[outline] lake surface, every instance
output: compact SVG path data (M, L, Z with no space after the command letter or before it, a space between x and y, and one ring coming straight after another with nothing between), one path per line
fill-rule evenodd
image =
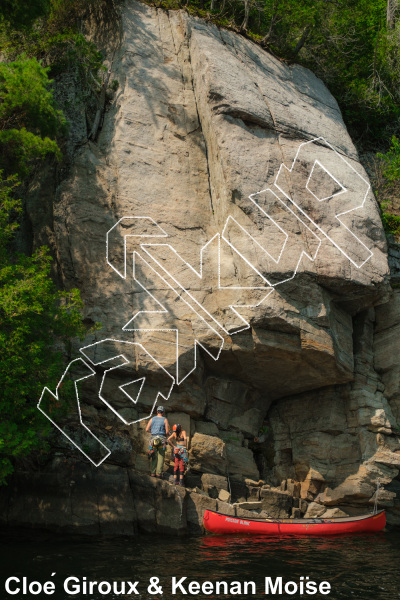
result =
M6 532L0 535L0 598L30 598L64 600L70 598L83 598L89 600L131 598L161 600L189 598L328 598L332 600L395 600L400 598L400 530L380 534L319 539L301 538L255 538L240 536L207 536L196 538L176 538L169 536L156 536L140 535L134 538L65 537L53 534L19 533ZM256 588L256 594L196 594L171 593L171 577L185 577L189 578L183 584L187 591L189 581L210 582L225 581L231 586L233 581L253 581ZM265 577L283 577L283 583L290 581L299 583L300 577L308 577L318 583L328 581L331 586L330 594L265 595ZM136 588L140 595L102 594L97 590L92 593L68 594L62 586L66 577L76 577L82 586L82 580L102 582L140 581ZM44 582L55 581L55 594L6 594L4 586L5 580L11 576ZM158 577L164 593L148 593L150 577Z

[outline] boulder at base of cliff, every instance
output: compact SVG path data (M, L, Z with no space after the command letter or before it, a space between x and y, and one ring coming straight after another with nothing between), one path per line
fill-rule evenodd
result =
M216 473L225 475L227 471L227 456L225 443L219 437L202 434L196 432L193 437L191 442L190 459L190 465L193 470L208 473Z
M191 493L187 502L187 522L188 532L192 534L200 534L204 531L202 526L204 513L207 509L215 511L217 508L217 501L207 496L201 494Z
M291 514L293 503L293 498L289 493L278 490L261 488L261 501L262 509L269 515L274 518L288 518Z

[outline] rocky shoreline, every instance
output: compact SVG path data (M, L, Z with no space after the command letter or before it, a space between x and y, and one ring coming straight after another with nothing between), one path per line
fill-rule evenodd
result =
M284 481L280 487L272 487L263 481L231 479L214 474L187 473L184 487L173 485L173 476L166 471L163 480L157 480L137 471L113 465L103 465L97 469L79 461L55 459L46 472L19 471L13 475L6 489L0 495L0 526L10 528L25 528L86 535L135 535L139 533L152 533L182 535L200 535L204 532L202 521L205 509L215 510L230 516L245 518L328 518L361 514L372 511L372 503L364 507L365 499L360 498L360 506L331 507L320 491L322 482L309 476L304 482Z

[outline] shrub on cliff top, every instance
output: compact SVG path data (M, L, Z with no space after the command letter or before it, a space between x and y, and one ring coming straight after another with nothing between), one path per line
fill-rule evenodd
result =
M48 68L44 68L36 59L23 56L16 61L0 64L0 166L11 172L16 171L23 175L28 171L33 159L43 157L50 152L60 158L61 154L56 141L53 139L65 124L65 119L61 111L56 108L50 86L52 82L48 78Z

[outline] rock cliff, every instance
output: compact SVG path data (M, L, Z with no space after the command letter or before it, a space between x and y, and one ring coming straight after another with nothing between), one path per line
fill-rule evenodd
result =
M2 500L7 523L81 527L81 531L158 531L199 532L202 512L207 507L242 516L266 512L275 516L335 514L333 507L352 515L371 509L378 477L382 485L378 503L388 508L390 521L399 523L400 407L398 341L400 294L391 290L386 241L373 193L334 98L320 80L301 66L284 64L245 38L207 24L181 11L165 12L131 0L125 0L109 48L116 47L112 76L120 84L107 110L97 143L88 142L84 109L75 93L70 114L69 168L60 181L51 168L33 183L27 203L33 245L49 244L57 261L57 277L64 286L81 288L87 322L102 322L102 328L73 349L74 358L83 355L97 373L80 384L82 419L112 452L99 468L92 465L59 434L58 451L39 473L17 473ZM148 478L146 422L158 393L175 383L165 405L170 423L181 422L190 436L190 470L184 490ZM135 404L119 388L145 376L147 382ZM91 37L104 41L103 23L92 24ZM57 94L65 101L67 82L59 81ZM391 260L392 274L399 268L395 255ZM126 364L115 361L125 351Z

